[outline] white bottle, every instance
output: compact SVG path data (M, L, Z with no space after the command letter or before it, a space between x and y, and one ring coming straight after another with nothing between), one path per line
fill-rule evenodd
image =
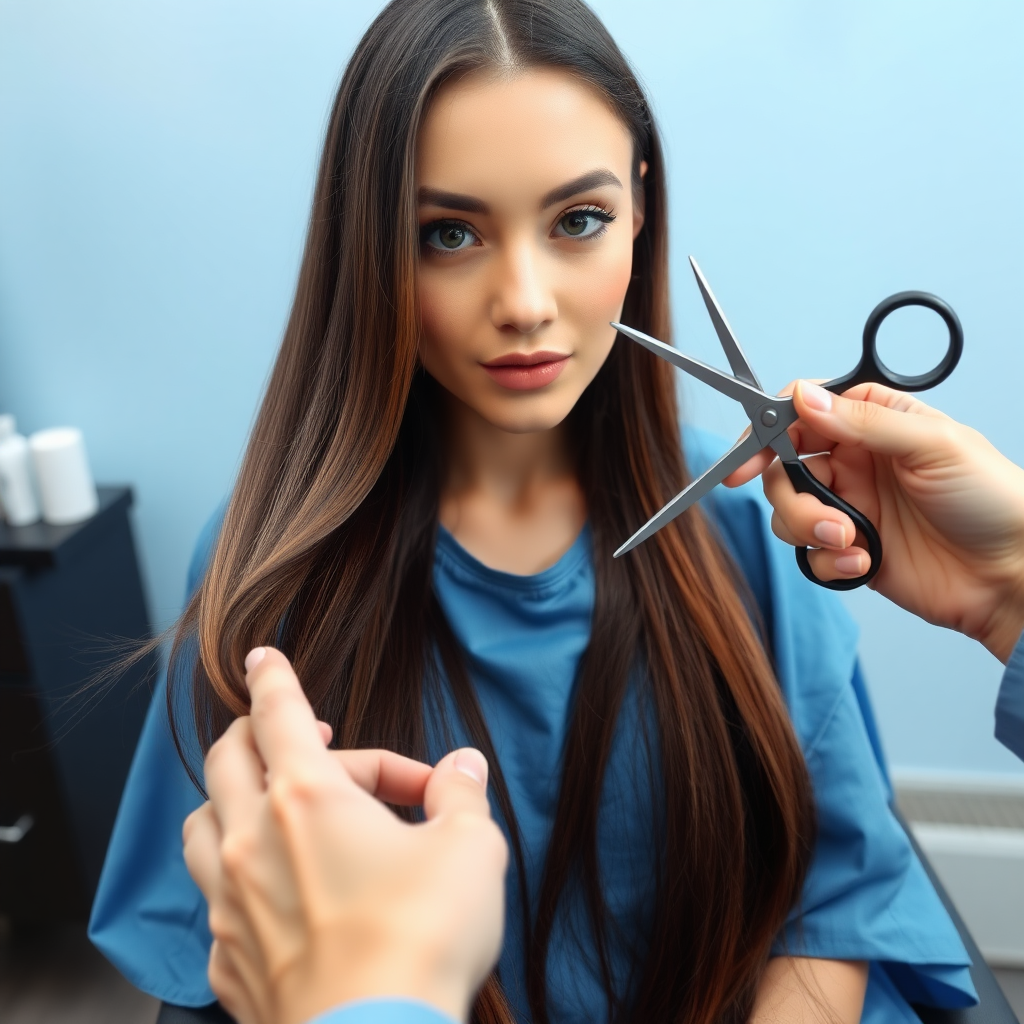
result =
M27 439L15 431L14 417L4 416L0 425L0 500L6 521L12 526L22 526L37 522L40 517L40 507L36 494Z

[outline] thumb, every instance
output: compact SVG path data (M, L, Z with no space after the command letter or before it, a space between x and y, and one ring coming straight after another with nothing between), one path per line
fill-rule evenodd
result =
M443 815L467 813L486 818L490 818L490 807L486 792L488 765L483 753L473 748L462 748L450 753L436 765L425 786L423 806L428 821Z
M816 384L803 380L797 382L794 392L794 406L801 420L825 438L853 447L858 447L876 453L902 459L931 454L942 447L946 417L920 402L888 388L876 385L860 390L864 397L852 398L832 394Z

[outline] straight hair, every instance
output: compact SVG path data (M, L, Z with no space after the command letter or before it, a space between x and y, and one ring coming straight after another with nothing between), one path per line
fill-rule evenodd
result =
M622 320L662 339L670 335L665 174L661 146L647 100L627 62L597 17L581 0L394 0L373 21L347 66L329 119L293 308L208 569L178 624L169 670L168 707L183 756L182 685L204 751L248 705L242 662L251 647L276 643L291 659L318 717L331 724L340 747L384 747L412 757L427 757L426 715L446 690L471 741L491 762L491 794L509 837L524 903L526 992L534 1021L548 1024L547 963L554 927L572 886L584 895L611 1021L741 1022L747 1019L774 940L800 895L815 826L809 779L770 662L745 606L735 569L700 511L692 509L620 561L610 552L688 481L669 365L621 338L568 419L592 533L596 593L589 644L579 666L559 796L536 905L527 905L522 845L514 805L462 654L431 583L443 470L440 387L419 367L416 281L419 252L414 167L417 134L430 101L442 84L471 73L520 74L535 68L558 68L603 96L631 134L634 150L633 188L646 216L633 248L633 276L625 298ZM656 900L647 940L635 953L627 989L614 981L597 840L600 792L626 687L635 685L652 723ZM514 1024L499 978L493 973L477 996L473 1019L488 1024Z

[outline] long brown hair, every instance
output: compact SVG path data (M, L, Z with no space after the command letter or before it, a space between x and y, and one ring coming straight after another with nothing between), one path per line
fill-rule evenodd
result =
M205 578L185 610L173 648L168 701L173 715L182 681L190 678L195 725L204 750L248 706L241 665L250 647L274 642L289 655L319 717L331 723L340 746L384 746L418 758L426 756L425 711L446 687L469 736L490 760L493 798L508 830L521 881L524 869L514 807L459 648L431 586L442 470L438 386L419 368L415 279L418 256L414 175L416 133L432 94L452 76L480 69L562 68L602 92L631 133L646 222L636 239L623 320L662 339L670 336L665 181L661 147L647 101L627 63L596 16L579 0L394 0L375 20L351 57L330 116L293 310ZM572 883L584 892L612 1021L745 1021L772 943L801 890L814 829L809 781L773 672L741 598L731 565L702 515L692 510L621 561L610 557L615 547L686 482L674 388L668 365L621 339L569 417L593 538L596 591L590 642L580 666L556 814L536 906L526 906L526 990L534 1020L547 1022L546 960L560 901ZM637 680L656 722L657 894L653 924L627 994L613 985L597 846L599 796L617 717L629 679ZM476 999L477 1020L512 1022L494 975ZM183 655L198 637L199 658L191 666Z

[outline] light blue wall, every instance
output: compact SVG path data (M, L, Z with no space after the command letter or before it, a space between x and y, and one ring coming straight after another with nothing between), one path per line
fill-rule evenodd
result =
M0 0L0 409L15 412L26 431L63 422L83 426L98 479L133 482L138 496L136 520L155 617L164 624L178 611L188 553L199 526L228 487L289 306L323 123L343 63L378 6L375 2L139 0ZM965 326L968 346L958 372L931 397L938 406L980 428L1018 462L1024 462L1024 437L1017 420L1024 363L1024 8L1018 0L842 2L718 0L714 3L604 0L595 5L646 81L659 114L670 160L677 328L686 351L722 361L684 259L696 254L767 386L780 386L796 375L834 375L852 366L864 317L882 296L907 288L935 290L955 306ZM991 707L1000 666L964 639L914 622L871 593L849 601L864 629L864 657L892 761L905 770L1018 773L1022 768L991 739ZM687 386L690 418L727 434L743 425L734 410ZM889 341L909 340L902 369L937 349L936 332L910 316Z

